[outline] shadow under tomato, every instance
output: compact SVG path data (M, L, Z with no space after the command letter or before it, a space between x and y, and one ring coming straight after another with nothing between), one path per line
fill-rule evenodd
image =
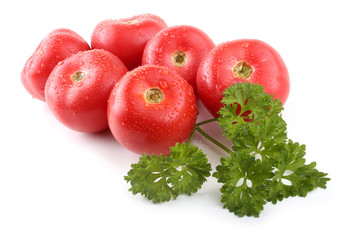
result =
M109 129L96 133L86 133L82 135L86 144L88 145L90 150L95 154L99 155L105 161L107 161L114 165L118 170L122 172L126 172L130 169L130 165L137 162L140 156L128 150L118 143L114 137Z

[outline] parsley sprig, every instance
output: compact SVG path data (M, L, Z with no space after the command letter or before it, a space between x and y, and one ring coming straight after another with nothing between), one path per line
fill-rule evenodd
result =
M219 124L225 134L233 143L233 153L228 157L223 157L213 176L217 178L219 183L223 183L221 200L225 208L239 216L253 216L258 217L266 202L275 203L291 196L298 196L305 197L307 193L318 187L326 188L326 182L330 180L326 174L315 169L316 163L305 164L305 146L294 142L287 137L287 126L281 115L282 107L279 101L273 99L271 95L264 93L262 85L246 83L240 83L225 90L223 101L224 106L220 111ZM243 113L250 110L249 114Z
M202 150L191 144L193 134L197 131L226 152L228 156L221 157L220 162L213 175L222 185L221 190L221 201L229 211L240 217L247 216L258 217L267 202L276 203L286 198L296 196L305 197L307 193L319 187L325 189L328 180L327 174L317 170L315 161L309 164L305 163L305 146L293 141L287 137L287 126L281 114L283 108L278 99L274 100L272 96L266 93L261 85L246 83L238 83L233 85L225 90L222 102L224 105L219 112L220 118L212 119L196 124L195 129L188 143L177 144L172 147L169 156L157 155L151 156L144 154L136 164L132 164L132 168L124 179L132 184L129 190L134 194L140 193L155 203L176 199L181 194L191 194L197 192L210 174L211 166ZM218 122L224 134L233 144L232 149L227 148L200 128L200 126L214 121Z
M125 180L133 186L128 190L135 194L139 193L155 203L168 201L172 198L176 199L179 195L184 194L190 195L198 191L206 180L206 177L210 176L211 166L202 150L191 144L192 136L189 143L177 144L171 148L169 155L165 156L161 154L159 156L154 154L151 156L144 154L140 158L139 162L131 165L132 168L125 177Z

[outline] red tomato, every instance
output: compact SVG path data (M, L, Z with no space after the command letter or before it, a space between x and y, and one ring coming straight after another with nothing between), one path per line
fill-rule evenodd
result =
M205 106L214 116L218 116L218 112L222 106L221 100L223 96L222 92L233 83L245 81L253 83L257 83L263 85L266 92L274 95L274 99L279 98L284 105L289 94L290 84L288 71L284 62L279 54L270 45L258 40L245 39L243 40L235 40L221 44L214 48L203 60L199 67L197 78L197 86L199 96Z
M107 100L112 89L115 85L127 71L125 65L114 55L104 50L96 49L78 53L58 63L50 75L45 87L45 94L46 100L50 109L57 119L70 129L81 132L96 132L104 130L108 128L107 117Z
M141 60L144 48L149 39L153 37L156 33L167 26L165 22L160 17L150 14L144 14L129 18L114 20L106 20L99 23L94 30L91 37L91 42L92 48L98 48L107 50L119 57L125 64L129 70L141 65Z
M143 53L142 64L152 64L166 66L176 71L193 86L196 93L196 76L199 65L202 59L215 45L206 33L199 29L191 26L175 26L166 28L157 33L147 44Z
M197 116L196 99L193 89L181 76L174 71L165 67L150 65L146 65L137 68L125 75L119 83L115 86L109 99L108 108L108 118L110 130L119 143L129 150L139 154L145 153L150 154L169 154L169 147L186 140L193 131Z
M49 75L58 62L80 51L90 50L88 43L80 36L76 33L68 29L56 29L50 33L40 42L35 51L25 64L21 73L21 80L26 90L35 98L45 101L44 90L47 79Z

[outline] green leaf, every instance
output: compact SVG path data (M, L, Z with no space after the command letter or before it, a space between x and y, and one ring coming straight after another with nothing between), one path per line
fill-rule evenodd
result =
M272 95L267 94L262 86L258 84L253 84L245 82L244 83L238 82L240 83L234 84L226 89L223 94L224 96L222 100L224 107L221 108L219 112L220 116L218 119L219 124L222 128L223 132L229 139L233 138L236 131L233 126L239 124L244 124L250 122L257 123L267 117L280 114L283 109L279 99L274 100Z
M221 165L217 166L216 171L213 176L217 178L219 183L224 183L220 191L222 192L221 200L224 204L224 208L226 208L231 212L240 217L247 216L251 216L258 217L266 202L267 192L267 186L273 176L271 165L264 164L259 160L243 151L231 153L230 157L225 157L221 158Z
M155 155L155 154L151 156L144 154L140 158L138 163L131 165L132 169L128 173L128 175L124 177L126 181L130 183L132 187L128 190L135 194L139 193L155 203L169 201L172 196L175 200L178 195L171 187L168 183L168 179L171 173L167 170L169 166L168 160L169 156L158 155L160 156Z
M233 146L234 151L244 150L257 157L264 161L268 161L270 158L274 158L277 156L278 152L276 147L280 144L283 144L287 142L287 132L286 134L287 127L286 123L281 116L277 115L273 115L273 116L265 118L257 123L236 124L233 126L234 130L234 137L232 138Z
M181 145L177 144L171 148L169 156L155 155L150 156L145 154L140 158L138 163L131 165L132 169L128 173L128 175L124 177L126 181L130 183L132 187L128 190L135 194L139 193L155 203L168 201L172 198L176 199L179 195L184 194L190 195L198 191L206 180L206 177L210 176L211 166L208 162L205 154L197 147L183 142Z
M210 176L211 166L208 162L205 154L196 146L184 143L180 145L178 144L171 148L169 161L171 164L172 174L169 178L169 183L171 183L175 192L178 194L185 194L190 195L198 191L206 180L206 177Z
M299 196L304 197L311 191L318 187L322 188L326 188L326 182L330 180L330 178L326 178L327 173L319 172L316 168L315 170L316 163L305 164L305 158L304 158L306 149L305 145L300 145L299 143L295 143L290 139L287 144L278 145L279 154L276 159L271 159L272 164L275 168L274 177L270 186L268 201L270 201L274 204L278 201L280 201L291 196Z

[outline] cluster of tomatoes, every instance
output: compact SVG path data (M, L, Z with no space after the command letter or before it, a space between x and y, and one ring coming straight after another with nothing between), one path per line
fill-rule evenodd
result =
M21 80L27 91L35 98L45 101L56 118L66 126L73 130L83 132L98 132L109 128L118 142L128 149L139 154L146 153L167 154L171 145L185 141L193 131L197 116L197 100L200 99L206 108L216 117L221 106L222 92L234 82L243 81L262 84L267 92L285 104L289 91L289 76L285 65L279 54L270 45L258 40L237 40L215 45L208 35L198 28L183 25L169 27L160 17L150 14L146 14L124 19L102 21L95 28L91 36L91 46L78 34L68 29L56 29L42 40L31 57L27 61L21 73Z

